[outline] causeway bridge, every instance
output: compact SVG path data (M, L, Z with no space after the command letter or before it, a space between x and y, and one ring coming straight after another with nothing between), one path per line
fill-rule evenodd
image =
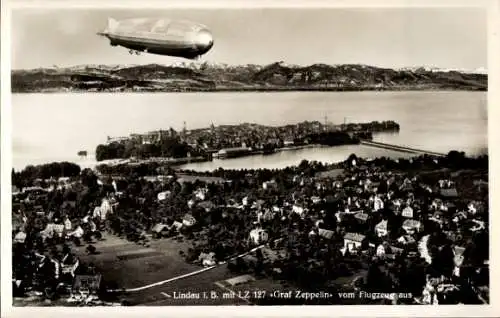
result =
M362 139L361 141L360 139L360 144L373 147L391 150L408 153L421 154L425 154L435 156L446 156L447 154L436 152L425 150L396 145L378 142Z

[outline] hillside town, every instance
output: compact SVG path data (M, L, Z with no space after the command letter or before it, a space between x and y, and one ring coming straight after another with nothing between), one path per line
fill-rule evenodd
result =
M444 157L424 156L395 160L386 158L364 159L351 155L346 161L336 164L303 161L297 166L276 170L217 170L205 173L177 170L172 166L150 169L136 165L123 169L112 167L95 171L67 163L56 163L28 168L12 174L13 264L12 286L16 299L34 298L53 303L60 301L77 305L126 305L127 294L112 292L110 287L126 288L112 278L112 270L105 265L84 261L93 257L106 257L105 243L117 240L133 242L137 254L163 243L179 247L172 257L192 266L208 269L226 267L226 271L240 277L249 275L264 282L260 288L265 294L247 301L258 304L489 304L489 244L488 157L468 158L462 153L453 151ZM313 300L273 298L265 282L281 282L290 288L311 292L324 291L336 296ZM343 299L340 295L345 292L372 296ZM131 252L112 260L114 265L131 256ZM142 274L130 272L131 276Z

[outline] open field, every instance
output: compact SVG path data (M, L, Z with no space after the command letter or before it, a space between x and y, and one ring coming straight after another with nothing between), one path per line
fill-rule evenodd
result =
M153 240L148 248L139 245L111 235L105 235L105 240L95 243L98 253L97 255L85 255L85 247L79 247L77 253L85 263L93 262L108 282L112 282L111 286L115 289L126 289L135 288L155 283L200 270L203 267L186 263L179 254L179 250L187 251L188 243L175 241L170 239ZM266 290L264 291L285 290L286 287L277 282L264 278L234 286L224 287L228 285L225 281L239 275L229 272L225 264L195 275L183 278L160 285L137 291L118 293L118 299L127 300L130 305L164 306L171 305L247 305L252 303L236 296L227 297L231 290L242 293ZM189 293L200 296L199 298L183 299L175 298L174 293Z
M78 248L78 254L85 263L93 262L104 276L106 281L113 282L114 288L118 289L127 288L136 288L200 270L202 267L187 263L179 254L180 250L187 252L188 243L175 241L170 239L152 240L148 249L112 235L105 235L105 240L94 244L99 254L95 255L85 255L85 247ZM228 272L226 266L222 265L214 269L189 277L184 278L161 285L134 292L121 293L118 298L122 300L126 300L132 305L147 305L154 306L177 305L214 305L247 304L237 299L175 299L167 296L175 293L197 293L201 295L206 292L208 298L211 291L222 294L222 290L213 283L217 281L228 279L234 276ZM121 259L118 256L127 254L135 256ZM155 250L158 254L152 255L151 250Z
M179 254L179 250L187 251L188 244L183 242L178 242L170 240L152 241L149 248L146 249L142 246L111 235L104 235L105 240L94 244L99 254L95 255L85 255L85 247L79 247L78 250L79 257L86 263L91 262L95 264L106 280L115 283L117 288L135 288L171 278L180 275L198 270L202 267L186 263Z

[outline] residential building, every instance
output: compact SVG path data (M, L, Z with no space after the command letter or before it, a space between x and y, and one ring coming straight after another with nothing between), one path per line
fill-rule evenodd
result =
M402 227L407 233L411 235L421 231L422 229L422 225L420 221L412 219L408 219L403 222Z
M269 236L268 235L267 231L261 228L256 228L250 231L250 239L253 244L258 245L262 244L268 241Z
M351 252L361 248L362 244L365 239L365 236L361 234L349 232L344 235L344 248L345 250L349 250Z
M406 218L414 218L414 211L412 207L408 206L406 207L402 210L402 216Z
M375 231L378 237L384 237L388 235L388 221L386 220L382 220L382 221L378 223L375 227Z
M81 294L85 296L98 295L101 288L102 278L100 274L95 275L76 275L73 286L72 291L73 294Z
M182 220L182 224L187 227L190 227L195 225L196 223L196 219L190 214L185 214Z
M460 246L454 246L453 248L454 258L454 262L455 266L453 272L454 275L458 277L460 276L460 269L464 260L464 256L465 248Z
M377 195L374 199L374 204L373 211L377 212L378 211L384 209L384 201L378 196Z
M271 180L263 183L262 187L266 190L276 190L278 186L276 181L275 180Z

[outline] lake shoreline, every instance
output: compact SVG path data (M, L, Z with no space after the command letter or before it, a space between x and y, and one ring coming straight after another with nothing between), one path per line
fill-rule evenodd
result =
M483 92L423 92L365 92L324 92L249 93L189 94L139 94L13 94L12 99L12 144L13 166L16 170L32 164L59 161L70 161L86 167L94 165L94 146L106 142L107 137L126 136L134 132L146 132L172 128L182 132L184 120L188 130L201 129L210 125L221 126L252 122L271 127L283 126L288 123L296 124L304 121L324 123L326 116L329 123L382 121L390 118L402 126L398 134L386 134L374 136L374 141L407 146L444 153L452 149L458 149L472 156L486 151L488 143L487 136L488 113L486 105L487 95ZM277 168L282 161L284 165L294 164L301 161L297 157L311 160L334 161L353 152L371 157L387 154L378 150L357 146L328 151L322 150L306 151L297 149L264 156L253 156L243 160L216 162L223 167L261 165ZM77 152L86 149L88 153L86 158L78 157Z
M98 91L86 90L76 90L78 89L66 90L59 89L53 90L48 89L19 91L12 91L12 95L35 94L86 94L90 92L100 94L173 94L214 93L283 93L306 92L350 93L361 92L487 92L489 88L445 88L441 87L431 88L417 88L413 87L407 88L387 88L383 89L377 88L356 88L350 89L328 88L273 88L263 87L261 88L221 88L208 90L204 89L174 90L170 89L164 90L153 90L143 89L135 90L131 89L115 91L109 90Z

